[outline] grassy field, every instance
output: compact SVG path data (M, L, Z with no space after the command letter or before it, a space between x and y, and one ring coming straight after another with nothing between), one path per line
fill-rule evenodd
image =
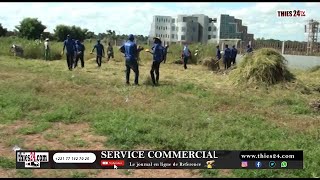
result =
M189 65L189 70L184 70L182 65L170 64L161 64L160 73L160 87L151 87L149 75L151 63L149 54L142 52L142 59L140 69L140 86L125 86L125 68L122 55L116 51L116 60L103 63L100 69L96 68L95 60L87 54L84 70L80 68L68 72L65 60L57 61L29 60L0 55L0 136L5 138L0 138L0 177L7 177L245 177L320 177L320 155L320 114L309 107L307 103L320 98L320 71L294 71L297 80L292 83L276 85L268 88L235 86L224 73L214 73L199 65ZM15 155L11 148L15 145L28 149L155 149L261 150L304 150L304 170L207 170L203 171L175 170L138 170L134 171L116 170L105 171L95 170L15 170ZM169 62L173 62L175 58L174 54L169 54ZM131 82L133 82L133 72L131 72Z

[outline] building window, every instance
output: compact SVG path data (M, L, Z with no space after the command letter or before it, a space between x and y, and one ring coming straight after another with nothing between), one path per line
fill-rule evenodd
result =
M216 37L216 35L213 35L214 40Z
M212 29L210 25L208 28L208 31L211 31Z
M186 28L184 27L182 27L181 31L184 32L186 31Z
M175 23L175 19L172 19L172 23Z
M215 27L213 27L213 31L216 31L218 29Z
M185 40L185 35L182 35L181 38L181 40Z
M156 17L156 21L159 22L159 19L157 18Z
M175 27L173 25L171 29L174 31L175 29Z
M195 32L195 27L193 27L193 32Z
M208 35L208 39L211 39L211 35Z
M183 17L183 22L186 22L186 17Z
M167 26L165 28L167 31Z
M171 37L173 40L175 38L174 34L172 34Z

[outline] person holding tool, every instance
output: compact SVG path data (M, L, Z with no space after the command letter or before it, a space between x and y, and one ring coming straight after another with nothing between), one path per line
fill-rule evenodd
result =
M97 52L96 57L96 61L98 65L98 67L101 67L102 59L103 56L104 58L105 54L104 47L100 42L100 40L97 40L97 43L92 50L90 54L92 54L95 49L96 49L96 54Z

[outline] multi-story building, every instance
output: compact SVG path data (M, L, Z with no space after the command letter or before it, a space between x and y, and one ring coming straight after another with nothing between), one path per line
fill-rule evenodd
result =
M199 42L201 43L216 42L217 38L217 28L215 25L216 19L209 18L208 16L201 14L190 15L192 16L183 15L179 15L175 18L168 16L154 16L151 26L150 34L149 35L150 39L153 37L160 37L162 41L166 44L175 43L185 43L183 42L192 43Z
M247 44L254 40L254 35L252 34L248 34L247 30L248 30L247 26L243 26L242 24L242 20L238 19L237 20L234 16L230 16L225 14L221 14L220 18L218 18L219 24L218 31L219 41L223 41L225 39L229 39L227 40L233 39L237 39L242 42L240 43L243 44Z

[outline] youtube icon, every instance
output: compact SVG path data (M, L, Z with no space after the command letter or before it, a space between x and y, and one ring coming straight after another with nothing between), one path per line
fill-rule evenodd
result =
M101 160L101 166L107 166L107 167L109 166L112 167L110 166L114 167L114 165L119 166L124 166L125 163L124 160Z

